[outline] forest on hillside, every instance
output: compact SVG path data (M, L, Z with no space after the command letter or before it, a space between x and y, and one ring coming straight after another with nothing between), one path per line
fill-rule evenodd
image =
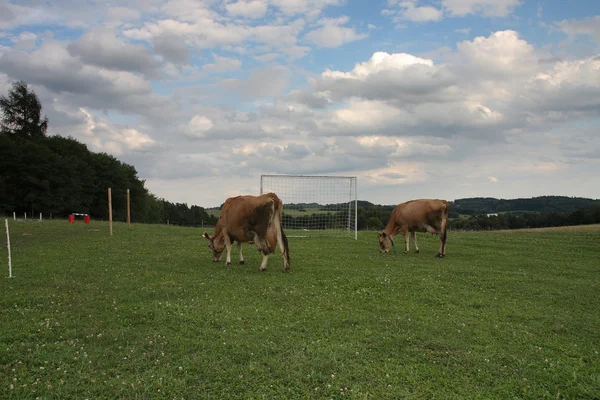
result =
M64 218L71 213L89 213L93 219L108 219L108 200L107 189L111 188L114 220L126 220L126 191L130 189L131 209L132 222L154 223L170 223L186 225L216 224L216 217L208 215L202 207L166 201L150 193L138 176L135 167L122 162L109 154L92 152L83 144L72 138L46 135L49 122L42 114L42 106L34 92L30 90L25 82L15 82L7 96L0 96L0 106L2 113L0 124L0 214L10 215L14 212L20 216L25 214L36 217L41 213L46 217Z
M600 200L575 197L559 196L543 196L534 198L518 199L474 198L460 199L450 202L449 223L450 229L478 230L532 228L600 223ZM383 229L396 205L376 205L366 201L358 201L358 223L359 229Z

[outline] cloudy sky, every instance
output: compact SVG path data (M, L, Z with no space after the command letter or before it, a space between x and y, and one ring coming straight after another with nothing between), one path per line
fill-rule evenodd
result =
M390 205L415 198L443 198L448 200L476 196L511 198L550 195L600 197L600 1L524 0L124 0L119 2L63 0L0 0L0 92L6 95L13 80L25 80L39 96L50 122L49 133L75 137L96 152L106 152L135 167L151 192L170 201L213 207L234 194L258 194L260 174L298 174L358 176L359 199Z

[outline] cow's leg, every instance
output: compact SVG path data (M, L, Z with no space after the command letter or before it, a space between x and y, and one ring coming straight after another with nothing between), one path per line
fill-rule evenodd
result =
M441 258L445 257L446 249L446 245L447 233L445 225L440 233L440 248L437 256Z
M409 252L409 248L410 232L406 231L404 233L405 248L405 252L403 253L408 254Z
M418 253L419 253L419 249L417 244L416 233L415 231L412 231L411 234L415 248L415 252Z
M226 265L230 265L231 263L231 241L228 235L226 234L225 233L224 238L226 249Z
M441 258L444 257L444 246L445 242L444 233L442 232L439 233L440 239L440 247L436 256L437 257Z
M262 258L263 256L262 262L260 267L260 271L265 271L267 269L268 255L269 254L262 253Z
M286 235L285 235L282 230L280 237L278 237L278 241L279 243L280 249L282 252L284 264L283 271L287 273L290 269L290 263L289 248L288 241Z
M239 255L239 264L243 265L245 262L242 252L242 242L238 241L237 244L238 251Z

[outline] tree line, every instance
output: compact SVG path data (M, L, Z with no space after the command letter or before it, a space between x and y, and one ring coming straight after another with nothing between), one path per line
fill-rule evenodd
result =
M198 206L169 202L150 193L132 165L121 162L109 154L91 152L85 145L70 137L47 136L48 120L42 116L42 106L34 92L30 90L25 82L20 81L13 84L7 96L0 96L0 108L2 112L0 123L0 213L11 215L14 211L18 215L28 214L34 216L41 214L62 219L71 213L88 213L95 219L108 219L108 204L107 189L111 187L113 215L114 220L126 220L126 191L130 189L131 213L132 221L147 223L169 223L183 225L214 225L217 219Z
M505 213L495 214L484 214L474 215L467 218L450 219L450 228L461 230L486 230L511 229L553 227L594 224L600 223L600 205L595 205L585 209L580 209L570 212L526 212L518 214Z
M544 196L527 199L516 199L504 200L489 198L482 198L460 199L450 202L449 229L462 230L489 230L531 228L592 224L600 223L600 200L561 196ZM357 226L359 230L382 230L389 220L395 205L378 205L365 201L358 201L357 218ZM296 216L286 215L284 206L284 223L288 226L312 226L316 229L322 229L322 214L315 214ZM332 219L346 221L348 213L343 204L324 206L310 204L310 208L324 211L334 208L343 208ZM536 212L536 206L541 210ZM344 225L335 228L345 228Z

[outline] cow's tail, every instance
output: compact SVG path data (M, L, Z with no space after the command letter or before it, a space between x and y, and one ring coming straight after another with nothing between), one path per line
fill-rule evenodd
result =
M445 256L445 252L447 236L447 229L449 214L450 204L446 201L445 200L442 209L441 234L441 257Z
M289 271L290 267L290 260L288 240L283 230L282 223L283 204L281 200L280 200L276 195L274 199L275 207L273 219L273 223L276 231L277 239L280 249L283 253L284 265L284 272Z

